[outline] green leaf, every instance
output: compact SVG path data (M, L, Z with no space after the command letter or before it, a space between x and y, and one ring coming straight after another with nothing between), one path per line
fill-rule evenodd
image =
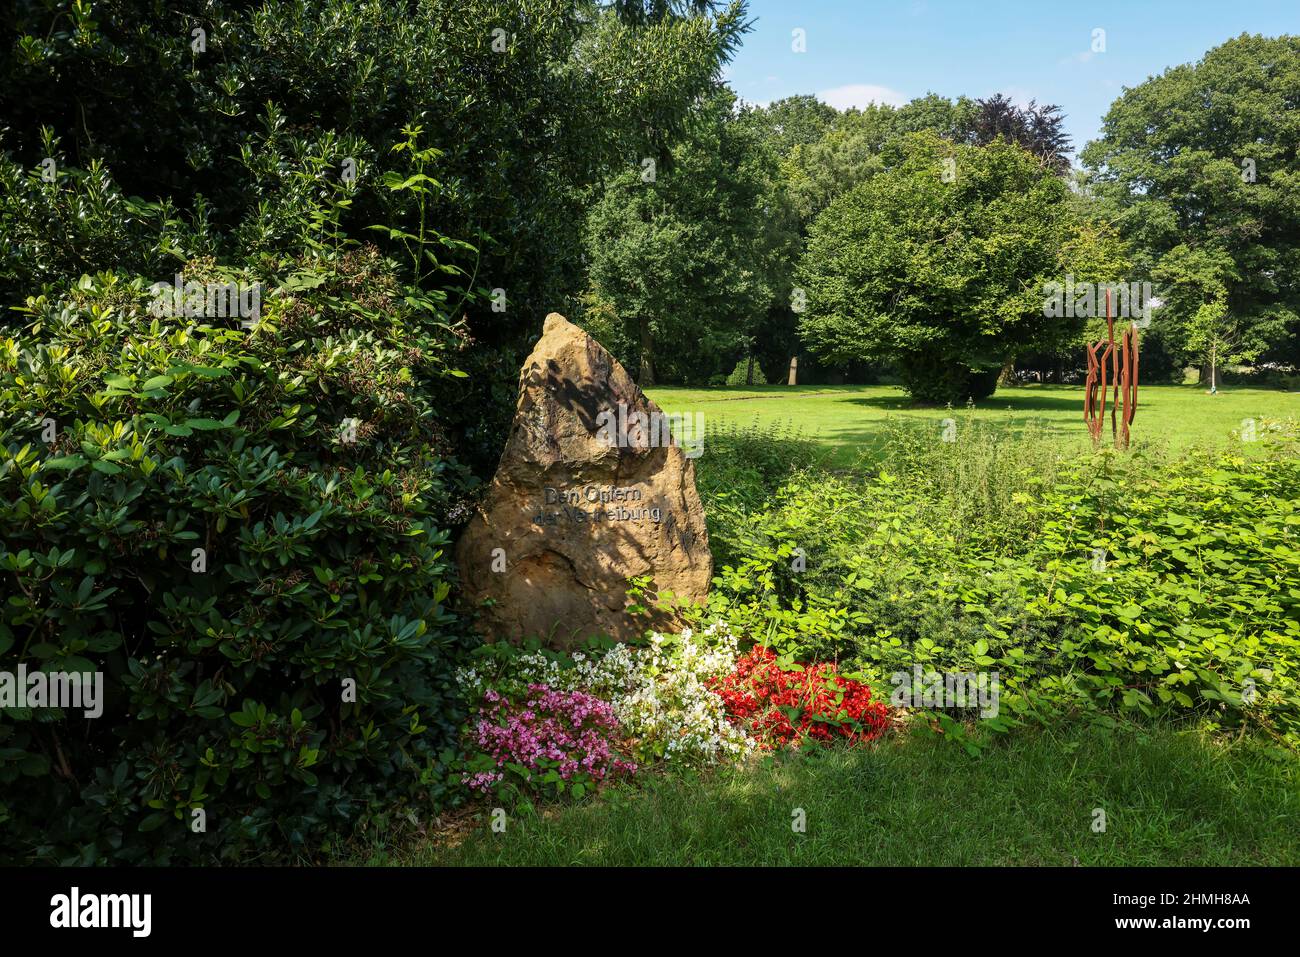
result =
M143 819L138 828L139 832L149 832L157 829L167 822L171 815L164 812L156 812Z
M71 470L87 464L87 459L78 455L73 455L50 459L45 460L42 464L44 468L60 469Z

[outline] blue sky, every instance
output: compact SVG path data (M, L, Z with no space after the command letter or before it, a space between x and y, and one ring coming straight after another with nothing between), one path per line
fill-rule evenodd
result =
M757 22L725 74L738 96L762 104L793 94L812 93L840 108L873 100L897 104L930 91L953 97L963 94L978 98L1002 91L1021 103L1033 99L1062 106L1075 151L1099 134L1102 117L1124 87L1136 85L1174 65L1199 59L1209 48L1244 32L1271 35L1300 33L1300 0L1136 0L1081 3L1059 0L750 0L750 17ZM806 53L792 51L792 30L805 30ZM1105 52L1093 52L1093 31L1104 29Z

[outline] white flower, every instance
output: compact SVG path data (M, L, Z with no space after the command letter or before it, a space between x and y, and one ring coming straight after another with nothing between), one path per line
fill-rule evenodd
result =
M541 681L563 690L583 690L610 701L626 733L636 742L637 759L644 764L662 754L666 760L703 766L750 753L755 743L727 720L723 700L708 688L708 681L734 671L739 642L724 622L715 622L698 635L685 628L677 641L653 632L648 647L636 648L620 644L599 655L573 654L568 668L538 653L523 654L510 661L502 673L491 676L496 680ZM457 678L468 693L482 693L489 680L472 669L462 669Z

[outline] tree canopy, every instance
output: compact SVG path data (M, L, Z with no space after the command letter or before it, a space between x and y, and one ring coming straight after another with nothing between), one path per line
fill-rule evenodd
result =
M667 169L639 167L618 175L590 213L587 243L594 315L609 317L602 327L605 341L635 369L642 386L663 378L682 380L690 374L699 380L734 361L735 353L747 349L774 298L781 293L782 264L793 257L794 231L786 224L775 159L748 125L735 121L733 95L720 89L693 121Z
M1137 265L1160 280L1159 292L1169 305L1159 310L1153 331L1184 358L1196 358L1185 348L1187 323L1223 289L1227 305L1256 354L1294 355L1295 330L1300 319L1300 68L1300 36L1268 38L1243 34L1209 51L1199 62L1175 66L1120 95L1105 116L1102 135L1081 152L1101 201L1113 203L1123 235L1132 242Z
M1043 305L1045 284L1065 277L1119 279L1124 263L1115 239L1097 232L1073 215L1066 184L1020 147L1000 140L984 147L949 142L929 132L894 140L881 156L885 168L831 204L813 223L798 279L807 287L808 309L799 326L802 339L815 354L832 361L889 357L897 363L907 388L918 400L953 401L991 394L1003 363L1019 354L1076 341L1083 328L1083 318L1048 318Z

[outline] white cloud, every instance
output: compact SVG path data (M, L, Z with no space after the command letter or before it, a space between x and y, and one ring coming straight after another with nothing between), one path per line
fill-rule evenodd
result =
M1022 87L1014 86L1009 86L999 91L1005 96L1017 107L1023 109L1027 108L1031 101L1036 99L1028 90Z
M1095 55L1094 51L1088 50L1072 54L1058 61L1058 65L1068 65L1074 63L1080 64L1089 62Z
M854 107L862 109L872 102L894 106L901 106L908 102L908 97L901 93L885 86L870 84L851 84L822 91L817 94L817 99L840 110Z

